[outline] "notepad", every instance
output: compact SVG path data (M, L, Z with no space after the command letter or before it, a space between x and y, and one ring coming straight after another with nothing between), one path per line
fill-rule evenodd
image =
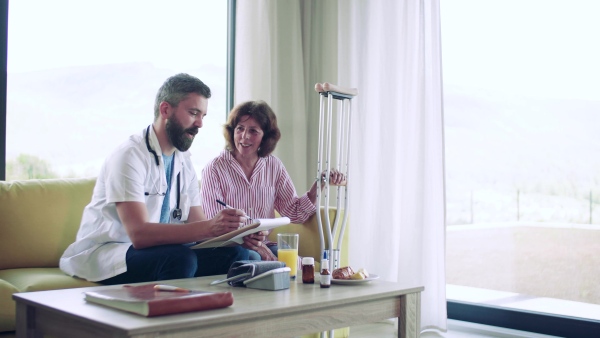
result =
M254 219L253 223L223 235L203 241L191 247L193 249L197 249L218 247L228 245L243 244L243 237L260 231L266 231L284 225L290 224L290 219L287 217L278 217L280 218L258 219Z

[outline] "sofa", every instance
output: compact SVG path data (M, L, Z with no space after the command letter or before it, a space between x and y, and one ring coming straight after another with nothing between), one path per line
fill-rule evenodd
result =
M55 179L12 181L0 181L0 333L15 330L15 304L12 298L13 293L94 286L98 284L67 276L58 267L59 259L66 248L75 240L84 207L90 202L96 178L74 178L72 179ZM299 249L299 256L313 256L318 263L321 254L317 216L313 215L304 225L291 224L277 228L269 237L276 242L276 234L280 232L292 232L300 234ZM347 251L342 251L339 264L347 266ZM345 231L342 247L347 248L348 231ZM329 209L331 221L336 217L336 209Z

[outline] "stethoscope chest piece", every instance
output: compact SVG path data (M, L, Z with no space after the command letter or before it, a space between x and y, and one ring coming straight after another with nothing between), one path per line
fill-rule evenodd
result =
M173 210L172 215L174 219L181 220L182 214L182 210L179 208L177 208Z

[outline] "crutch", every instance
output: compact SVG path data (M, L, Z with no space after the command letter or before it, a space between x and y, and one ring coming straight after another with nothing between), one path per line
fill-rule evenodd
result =
M336 162L333 167L346 176L346 182L350 182L349 173L351 122L351 107L350 100L359 93L356 88L344 88L328 83L317 83L314 88L320 95L319 130L317 170L317 218L319 226L320 240L320 248L323 256L329 260L329 267L330 272L339 267L341 246L348 217L348 183L336 187L336 205L337 211L332 231L329 216L329 183L331 164L332 135L334 130L336 131ZM337 101L338 105L337 118L337 126L333 127L333 100ZM340 216L342 194L344 198L344 212L343 219L340 226ZM325 249L324 232L323 228L327 228L328 247ZM333 236L338 233L337 246L334 245ZM321 203L324 208L324 223L321 217ZM334 338L334 331L330 329L328 337ZM321 200L321 188L324 183L323 198ZM327 99L327 110L325 113L325 99ZM325 174L322 179L323 167L325 167ZM345 159L345 165L342 170L342 164ZM325 337L324 331L320 337ZM344 150L347 154L344 159ZM323 155L325 158L323 163Z
M349 188L347 183L336 187L336 204L337 212L332 229L329 217L329 180L332 163L331 158L331 152L333 144L332 137L334 131L336 131L336 162L332 166L346 176L346 182L350 182L349 175L350 146L351 134L351 99L358 95L358 90L354 88L344 88L328 83L317 83L314 88L320 95L319 130L317 172L317 218L319 226L321 251L324 257L329 259L329 271L339 268L342 241L348 218L348 200ZM333 126L333 100L336 100L338 108L336 116L337 124ZM343 219L340 223L340 215L342 195L344 199L344 210ZM324 208L324 220L322 219L320 211L322 204ZM338 233L337 245L334 245L333 236ZM328 240L328 247L325 249L325 234ZM325 112L325 100L328 107ZM323 228L328 229L324 235ZM320 193L323 185L323 194ZM324 170L326 175L322 176Z

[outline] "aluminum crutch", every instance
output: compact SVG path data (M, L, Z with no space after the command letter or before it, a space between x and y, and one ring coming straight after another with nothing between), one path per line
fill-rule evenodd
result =
M314 88L320 95L319 128L317 171L317 218L319 227L321 251L329 260L329 270L333 272L333 270L339 268L341 247L348 217L348 205L349 187L347 183L336 187L336 206L337 212L332 230L329 214L329 192L330 186L329 181L332 163L331 159L332 155L333 137L334 131L336 135L335 145L336 149L336 161L332 166L347 177L345 181L349 182L350 143L351 137L351 99L358 95L358 90L354 88L344 88L328 83L317 83ZM334 99L338 107L336 113L337 125L333 125L333 103ZM344 212L342 222L339 217L341 209L342 195L344 202ZM324 210L323 220L320 213L321 204ZM325 236L326 234L328 247L325 249ZM336 246L333 237L338 234ZM325 112L325 102L328 106ZM320 193L323 186L323 194ZM323 228L327 229L325 234Z
M332 272L339 267L342 242L348 218L348 193L350 149L351 133L351 99L359 94L356 88L345 88L327 83L317 83L314 88L320 95L319 128L317 171L317 218L319 226L321 252L329 261L329 270ZM336 131L336 162L334 166L337 170L346 176L346 183L337 187L336 192L336 216L332 230L329 217L329 181L331 169L331 159L332 137L334 131ZM333 99L342 107L337 112L337 126L334 130L333 121ZM325 248L324 231L323 221L321 217L321 204L323 204L324 214L324 220L329 247ZM342 194L344 198L344 214L340 227L341 198ZM334 246L333 237L337 233L337 246ZM334 331L330 329L328 337L334 338ZM321 200L321 188L324 183L323 198ZM327 99L327 112L324 108L325 99ZM325 167L325 174L322 180L323 166ZM325 152L325 163L323 164L323 152ZM345 168L341 168L345 159ZM325 337L324 331L320 337ZM347 154L344 159L344 150Z

